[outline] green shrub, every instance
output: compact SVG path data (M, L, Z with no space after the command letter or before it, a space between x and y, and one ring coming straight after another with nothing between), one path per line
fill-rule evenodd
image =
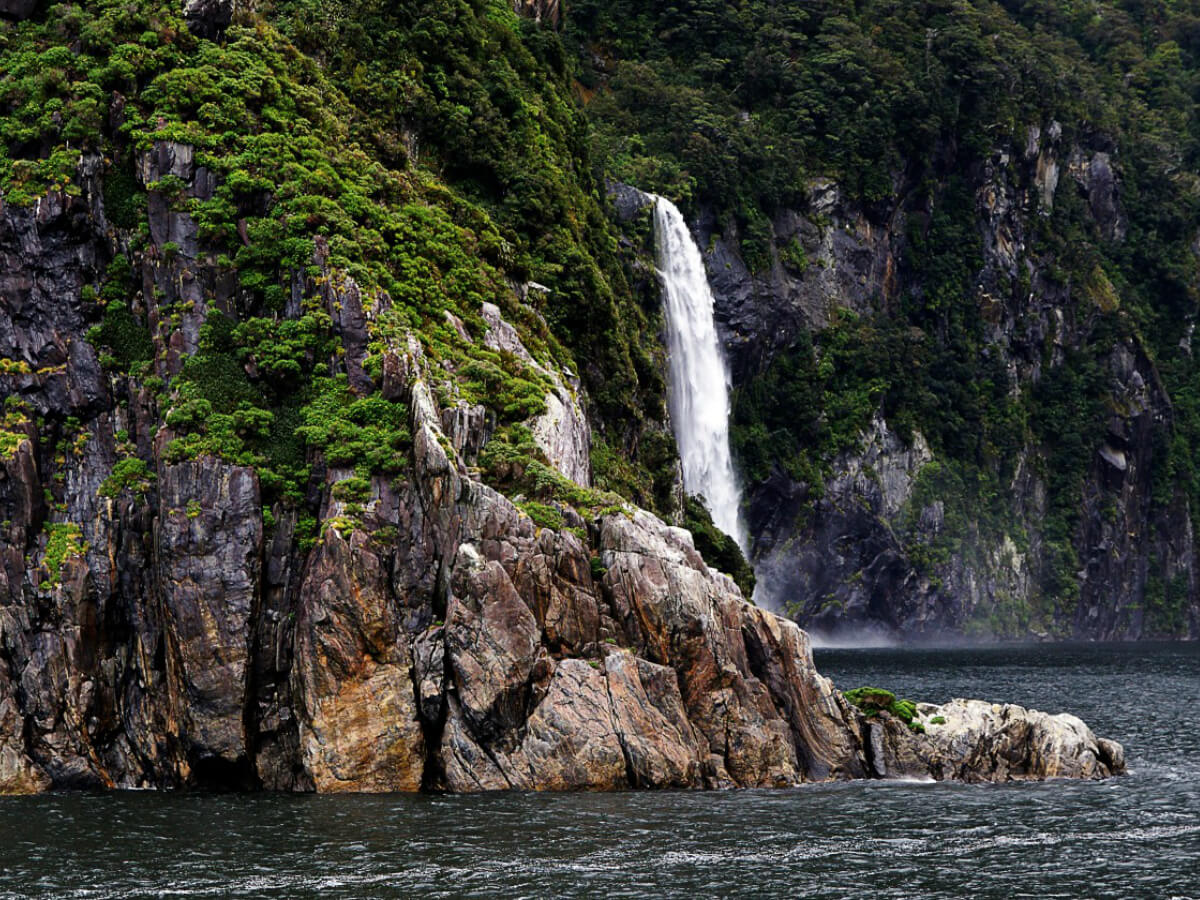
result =
M732 577L746 600L751 600L756 582L754 572L735 540L715 526L701 497L689 495L686 499L684 526L692 533L696 549L708 564Z
M918 728L912 730L924 730L919 723L913 723L917 715L916 705L913 701L905 699L898 700L894 693L887 690L866 686L843 692L846 700L863 711L869 717L873 717L881 712L887 712L897 717L907 725L917 724Z
M47 536L46 549L42 564L47 576L42 582L42 587L51 588L60 585L63 569L69 559L81 557L88 551L88 544L82 540L82 532L78 525L68 522L62 523L47 523L45 529Z
M534 522L540 528L548 528L554 530L561 530L564 524L562 514L558 509L550 505L533 501L526 501L518 504L519 508L523 510Z
M118 497L124 490L129 490L136 494L144 494L148 491L156 476L141 458L129 457L116 462L111 473L102 483L98 491L99 496L112 499Z
M139 323L123 302L114 300L107 304L101 324L88 329L87 341L99 349L107 348L109 356L121 371L128 372L136 363L152 361L154 351L153 342L146 327Z

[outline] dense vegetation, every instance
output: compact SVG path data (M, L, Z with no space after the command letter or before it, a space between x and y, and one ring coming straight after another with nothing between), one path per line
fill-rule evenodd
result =
M1200 369L1179 343L1188 339L1198 300L1196 226L1200 218L1200 2L967 0L792 3L683 0L667 3L576 1L567 29L579 53L596 145L618 177L679 198L692 213L707 212L737 243L750 270L765 270L775 259L795 275L810 265L801 246L776 246L772 224L782 210L803 208L810 178L832 176L874 222L886 223L898 207L906 213L900 297L866 318L843 313L825 330L799 336L740 385L734 399L734 448L752 486L780 468L818 498L837 455L853 448L877 411L905 438L920 429L935 452L938 468L922 475L922 488L944 502L950 524L933 545L913 543L910 555L928 573L951 555L971 552L978 535L1009 533L1025 548L1025 530L1006 494L1023 446L1040 448L1038 470L1047 481L1049 501L1039 579L1046 606L989 626L1019 632L1070 606L1077 583L1081 489L1112 407L1106 357L1116 344L1132 341L1157 369L1174 405L1173 433L1155 457L1158 502L1166 504L1177 486L1190 497L1193 517L1200 515L1200 484L1190 449L1200 443ZM1031 125L1044 130L1056 121L1064 142L1109 148L1118 159L1127 232L1118 240L1098 225L1078 191L1063 188L1031 223L1020 265L1035 276L1034 289L1066 297L1076 332L1062 365L1050 365L1037 383L1013 384L982 313L983 293L1020 306L1032 289L1024 280L981 271L984 261L976 195L988 166L1022 157ZM1179 617L1179 602L1147 600L1164 631ZM1052 337L1039 351L1050 361Z
M102 364L128 398L149 390L169 431L168 462L212 454L258 469L267 501L299 510L309 540L326 466L342 472L336 495L350 513L367 498L370 477L403 478L411 450L405 409L380 394L384 348L412 332L439 373L438 398L485 404L496 433L478 461L483 477L517 497L538 524L567 527L571 505L594 514L626 498L688 523L705 553L749 587L753 573L693 500L675 510L674 444L666 427L658 293L646 267L646 219L617 228L604 207L606 176L672 196L690 214L706 213L756 273L778 266L799 277L814 265L802 245L776 241L774 223L784 210L803 208L814 177L832 177L871 222L905 212L898 296L793 337L736 386L734 448L751 487L782 471L820 500L823 482L877 413L906 441L920 431L935 452L896 531L916 568L931 578L949 558L975 553L979 536L1010 536L1023 553L1037 543L1041 608L1010 610L988 627L1021 632L1069 605L1076 590L1083 482L1114 405L1107 355L1122 343L1146 357L1171 399L1171 422L1155 453L1154 502L1166 507L1182 492L1200 523L1200 368L1185 351L1197 305L1196 223L1200 220L1200 0L990 0L777 2L773 0L573 0L562 34L516 15L509 0L262 0L216 40L196 38L184 25L180 0L46 4L29 22L0 23L0 183L5 205L31 206L50 190L79 196L81 157L100 158L110 256L79 299ZM977 195L987 167L1021 156L1031 127L1059 123L1062 145L1106 146L1119 164L1123 237L1107 234L1077 191L1064 190L1030 221L1018 278L985 269ZM483 343L482 303L496 303L537 360L579 374L589 400L596 490L586 492L557 475L533 442L526 423L545 408L546 374ZM1069 305L1072 338L1058 357L1053 334L1027 350L1040 375L1016 385L983 312L982 293L1016 305L1035 290ZM100 496L115 500L155 489L146 443L124 439ZM192 147L213 188L201 191L170 174L146 183L143 154L167 141ZM1049 500L1035 540L1005 494L1029 447ZM1155 562L1145 598L1159 631L1180 631L1189 586ZM331 313L354 296L371 311L363 373L346 367L346 326ZM183 274L231 273L227 301L202 310L176 288ZM151 235L150 218L185 212L199 225L197 247ZM932 541L917 528L922 502L942 501L946 525ZM16 452L17 420L0 432L0 452ZM0 374L28 374L25 361L0 360ZM194 330L196 352L180 357L177 344ZM82 429L49 422L68 444ZM520 300L513 284L542 285Z
M552 502L597 511L620 501L609 493L580 491L557 476L519 423L543 412L548 381L539 370L482 344L481 303L496 303L538 360L582 373L597 436L597 482L649 507L669 498L674 450L663 430L663 369L655 337L656 297L626 283L631 257L620 255L587 154L587 133L557 36L520 20L503 2L354 3L272 2L241 16L216 40L199 39L186 28L178 0L92 4L54 4L28 22L0 24L0 189L7 205L30 206L49 190L78 196L80 158L101 155L105 216L116 230L110 263L80 297L102 365L134 392L143 385L154 393L171 436L162 457L170 463L208 454L257 468L266 501L300 509L303 532L314 527L312 488L328 466L351 471L333 490L351 514L369 497L369 476L403 477L408 454L407 409L378 395L383 349L412 331L446 382L436 387L443 399L483 403L500 429L483 470L506 490L521 491L544 524L559 523ZM233 292L202 313L197 352L176 361L171 348L200 311L175 285L210 272L234 274ZM161 145L193 147L196 165L215 176L213 190L197 190L172 173L147 183L142 155ZM345 366L344 328L329 315L353 296L372 309L364 384ZM100 490L103 497L144 496L155 476L125 440L120 459ZM184 212L198 225L198 247L152 236L150 222ZM545 287L520 303L511 284L533 280Z

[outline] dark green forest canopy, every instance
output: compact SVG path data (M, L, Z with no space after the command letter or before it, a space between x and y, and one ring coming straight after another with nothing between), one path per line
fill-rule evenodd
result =
M52 3L28 22L0 24L0 186L7 204L30 205L47 190L81 191L74 181L82 153L101 154L107 219L128 235L102 283L84 289L101 319L92 333L108 367L135 375L148 373L154 351L140 321L129 312L141 278L130 267L148 248L148 195L191 214L200 227L201 252L238 276L237 324L214 319L202 336L201 351L165 389L174 427L184 433L171 458L213 453L260 468L269 487L296 498L303 492L307 449L347 461L368 443L383 443L379 453L357 453L361 469L388 473L402 464L407 436L390 412L345 409L337 427L319 427L310 420L344 395L327 316L311 307L299 321L279 320L295 272L324 279L313 260L319 241L328 271L353 277L369 297L385 290L391 302L377 337L414 328L431 357L459 373L464 395L487 403L503 427L539 412L544 386L518 363L462 342L443 316L453 312L478 336L480 303L494 301L517 326L531 352L582 373L611 472L610 482L644 505L654 506L674 451L641 432L662 419L663 380L654 328L655 299L634 293L604 207L602 184L588 159L588 131L557 35L518 18L505 2L263 2L213 41L189 33L179 1ZM196 147L196 162L219 176L214 197L191 199L171 177L146 186L133 177L137 155L161 140ZM533 279L550 288L536 309L517 302L510 285ZM330 359L329 377L310 377L314 360ZM247 358L257 361L253 378L242 370Z

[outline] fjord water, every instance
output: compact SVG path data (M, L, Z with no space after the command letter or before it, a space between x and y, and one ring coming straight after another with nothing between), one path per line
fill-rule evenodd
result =
M666 198L654 197L657 264L662 278L669 353L668 402L687 492L704 496L715 525L738 542L744 551L747 547L746 531L740 508L740 490L732 460L729 438L729 370L718 339L713 318L713 300L702 258L680 210Z
M773 791L461 796L352 796L64 794L0 799L0 897L108 898L113 897L673 897L1200 898L1200 759L1195 714L1200 704L1200 646L1052 645L962 650L819 650L817 664L843 688L866 684L891 687L906 696L937 701L960 695L1017 701L1034 709L1075 711L1099 733L1124 742L1132 774L1103 782L982 785L862 782Z

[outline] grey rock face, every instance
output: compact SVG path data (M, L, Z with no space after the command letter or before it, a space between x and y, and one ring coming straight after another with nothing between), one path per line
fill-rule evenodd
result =
M196 461L164 467L160 482L156 553L163 594L164 631L167 644L166 670L175 718L182 724L181 738L191 765L249 765L243 708L249 661L252 611L260 590L260 567L262 535L261 506L256 473L251 469L231 466L206 456Z
M1050 501L1046 471L1049 449L1025 439L1006 461L1007 525L990 531L968 511L966 524L947 524L947 510L937 497L914 500L913 486L927 466L941 463L918 432L903 441L878 413L860 437L860 448L832 459L820 485L801 484L780 469L746 490L759 602L794 611L799 623L816 631L924 635L1000 627L1094 639L1136 638L1164 633L1148 613L1147 594L1167 584L1184 609L1175 636L1200 635L1200 600L1187 499L1178 489L1154 501L1153 472L1162 468L1174 413L1150 355L1133 339L1107 347L1112 416L1106 434L1090 435L1092 459L1083 487L1069 554L1079 562L1055 596L1042 596L1045 572L1058 564L1042 535ZM1000 150L969 173L983 253L976 289L985 354L1005 376L1011 397L1031 393L1075 352L1091 345L1098 320L1119 305L1119 297L1102 272L1083 285L1060 284L1034 250L1037 221L1071 190L1085 203L1099 240L1120 242L1128 229L1121 207L1120 162L1102 136L1071 145L1056 122L1030 129L1023 149ZM919 297L924 286L908 261L907 232L933 213L901 184L882 209L852 202L829 180L813 180L804 203L776 215L769 266L752 274L739 254L736 226L702 214L697 224L736 387L744 384L804 331L819 335L836 309L895 318L903 295ZM1039 621L1014 626L1011 611L1036 609ZM947 554L949 544L968 550Z
M636 188L619 182L611 181L607 184L608 196L614 207L618 218L621 222L627 222L633 219L641 210L653 205L653 197Z
M734 224L717 222L711 215L702 215L695 230L700 248L706 248L705 261L714 295L715 315L723 331L735 384L760 367L779 350L789 345L800 332L824 329L837 309L849 309L862 315L890 305L897 296L904 216L900 209L881 221L877 211L860 208L845 200L838 186L825 178L810 182L808 202L803 209L780 212L773 224L774 244L767 269L752 274L738 252L740 237Z
M184 17L189 29L198 37L214 40L218 38L231 23L237 0L184 0Z
M923 740L918 741L918 754L924 756L936 776L971 781L1004 781L1055 778L1097 778L1124 771L1124 753L1120 744L1097 738L1081 720L1070 714L1052 715L1010 704L991 704L983 701L958 699L942 705L919 704L917 720L927 729ZM935 725L934 717L946 720Z

